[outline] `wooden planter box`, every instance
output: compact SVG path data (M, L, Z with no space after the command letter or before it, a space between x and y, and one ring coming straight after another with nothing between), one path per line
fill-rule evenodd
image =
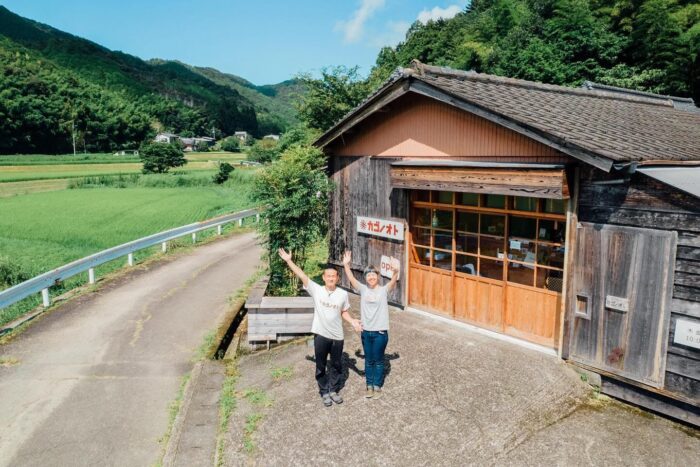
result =
M313 319L314 309L313 299L309 297L271 297L265 296L269 278L265 276L253 286L245 304L248 318L248 343L272 342L277 342L301 336L310 334Z

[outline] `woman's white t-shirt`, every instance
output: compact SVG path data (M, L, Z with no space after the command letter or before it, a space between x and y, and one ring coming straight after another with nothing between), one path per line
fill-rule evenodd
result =
M344 290L337 287L332 291L328 291L325 287L318 284L311 280L308 283L304 288L314 300L314 314L311 332L334 340L343 340L344 338L341 313L350 308L348 293Z
M387 287L378 285L373 288L368 288L365 284L361 284L359 290L360 295L361 321L364 330L373 331L387 331L389 327L388 298L387 295Z

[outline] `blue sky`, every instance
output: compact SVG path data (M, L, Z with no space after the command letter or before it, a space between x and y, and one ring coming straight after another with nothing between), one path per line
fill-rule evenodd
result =
M256 1L214 0L61 0L0 0L0 4L20 15L88 39L114 50L119 50L146 59L153 58L176 59L198 66L209 66L244 77L256 84L271 84L290 78L300 72L315 72L327 65L359 65L365 75L370 69L382 45L396 45L412 22L437 17L450 17L466 6L466 0L260 0Z

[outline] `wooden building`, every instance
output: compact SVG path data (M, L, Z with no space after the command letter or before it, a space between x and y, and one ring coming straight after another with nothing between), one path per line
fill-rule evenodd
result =
M390 298L396 304L453 319L524 342L602 375L603 391L696 424L700 421L700 112L673 107L675 102L662 96L609 89L575 89L423 65L415 61L411 68L400 69L377 91L316 142L329 155L329 170L336 185L331 205L331 260L339 266L344 249L353 250L353 269L359 272L368 264L378 265L382 256L401 258L404 276ZM406 238L389 238L361 229L367 218L404 224Z

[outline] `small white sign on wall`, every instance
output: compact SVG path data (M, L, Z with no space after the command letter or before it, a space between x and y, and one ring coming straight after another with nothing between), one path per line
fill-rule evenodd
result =
M389 220L361 216L357 216L357 232L401 241L404 241L404 228L403 223Z
M605 307L607 308L625 312L629 311L629 300L626 298L618 297L610 295L606 295Z
M677 319L676 321L674 337L674 343L700 349L700 322L683 319Z
M380 267L380 274L385 277L389 278L393 278L392 264L396 264L399 263L399 260L395 258L383 255L381 258Z

